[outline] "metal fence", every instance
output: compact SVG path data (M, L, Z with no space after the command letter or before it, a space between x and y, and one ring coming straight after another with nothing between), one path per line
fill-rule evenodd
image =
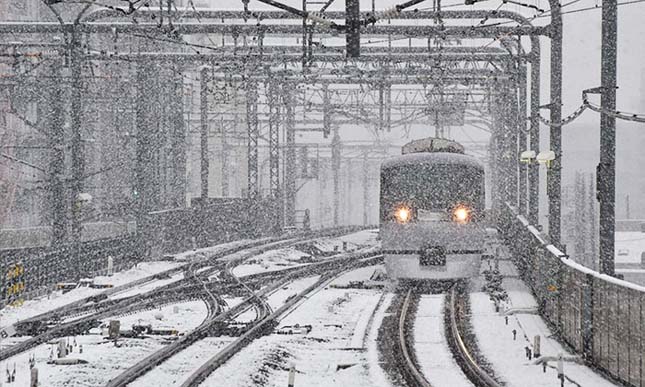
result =
M82 243L80 247L80 253L75 253L73 245L64 245L54 249L50 248L0 250L0 272L3 278L0 287L1 296L0 306L9 299L6 277L9 268L18 263L25 269L21 279L25 287L21 297L25 299L36 297L50 291L53 284L64 281L76 281L83 277L91 277L107 273L108 257L112 256L114 260L114 270L118 271L128 267L141 260L137 242L133 236L96 240Z
M15 295L10 288L17 282L8 275L18 263L25 269L18 281L25 286L19 297L25 299L33 298L50 292L54 284L65 281L74 282L82 278L89 278L107 273L108 257L112 255L115 271L126 269L150 256L158 257L168 253L173 253L235 240L273 235L281 231L278 214L280 210L275 201L234 198L211 198L203 204L198 198L193 207L163 210L148 213L146 219L146 227L139 227L136 234L128 234L124 236L83 242L78 246L71 244L54 247L8 249L0 250L0 307L13 300Z
M513 207L505 205L499 219L499 230L511 248L522 277L531 288L539 303L540 313L555 330L557 335L588 362L628 386L645 387L645 288L601 274L576 263L542 238L537 230L526 221Z

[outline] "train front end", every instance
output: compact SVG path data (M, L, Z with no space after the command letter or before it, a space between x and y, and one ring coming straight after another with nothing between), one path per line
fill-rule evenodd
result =
M420 152L405 155L386 161L381 168L380 219L380 233L387 272L393 280L451 280L478 276L485 233L482 223L484 208L484 168L474 157L461 154Z

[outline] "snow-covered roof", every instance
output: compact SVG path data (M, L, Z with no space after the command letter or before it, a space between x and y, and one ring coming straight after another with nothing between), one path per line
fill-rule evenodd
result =
M384 169L419 164L458 164L465 165L483 170L484 168L483 164L472 156L452 153L413 153L395 157L394 157L383 162L380 169Z

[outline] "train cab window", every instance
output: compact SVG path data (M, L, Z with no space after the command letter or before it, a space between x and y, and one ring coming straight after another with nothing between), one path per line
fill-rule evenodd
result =
M381 190L381 196L385 203L390 202L411 201L420 209L440 209L445 210L451 208L455 202L471 203L476 210L483 208L484 188L483 170L476 169L461 165L419 164L421 165L409 165L390 168L382 173Z

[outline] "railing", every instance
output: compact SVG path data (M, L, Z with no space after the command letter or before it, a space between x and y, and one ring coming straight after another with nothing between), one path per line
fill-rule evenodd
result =
M505 205L501 211L498 228L511 249L522 278L531 288L539 303L539 310L544 319L554 327L558 336L582 356L586 362L597 367L626 385L636 387L645 387L645 288L591 270L575 262L543 238L535 228L511 206Z
M108 257L112 256L114 260L114 271L119 271L132 265L141 260L141 255L138 251L138 245L136 239L132 236L121 237L82 242L79 248L80 253L76 253L74 245L63 245L57 248L20 249L0 250L0 273L2 273L2 280L0 286L0 307L10 299L5 278L10 267L20 262L24 270L21 280L26 287L20 298L29 299L50 292L53 284L64 281L76 281L83 277L92 277L98 275L106 274L108 265Z

